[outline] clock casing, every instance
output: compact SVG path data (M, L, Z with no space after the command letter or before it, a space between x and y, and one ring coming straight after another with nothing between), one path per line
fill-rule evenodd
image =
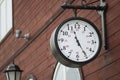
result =
M79 17L74 17L67 19L60 24L53 32L51 36L50 43L50 47L52 51L53 54L58 61L63 64L69 67L79 67L84 65L90 62L96 58L100 52L101 46L102 43L100 34L97 28L93 23L86 19Z

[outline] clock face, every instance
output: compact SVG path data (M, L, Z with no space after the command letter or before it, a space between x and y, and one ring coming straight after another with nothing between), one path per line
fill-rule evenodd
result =
M56 48L59 53L57 54L60 54L64 58L72 62L80 63L82 62L86 62L91 60L97 56L100 50L101 44L100 36L97 29L96 29L95 25L88 21L88 20L81 18L71 18L65 21L60 25L58 27L55 32L55 42Z

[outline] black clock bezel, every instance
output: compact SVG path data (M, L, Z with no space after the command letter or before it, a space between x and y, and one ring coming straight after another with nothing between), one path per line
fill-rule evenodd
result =
M56 29L54 35L54 41L55 43L54 44L57 50L56 49L54 53L53 51L53 53L57 60L61 62L63 64L70 67L78 67L83 66L83 65L88 63L94 60L98 55L100 53L101 47L102 42L100 34L96 26L90 21L86 19L79 17L72 17L70 18L69 18L63 21ZM60 30L63 25L67 22L68 22L72 20L81 20L86 22L92 26L95 30L98 36L99 40L99 46L97 51L95 55L90 59L86 61L81 62L77 62L69 59L65 56L63 54L59 48L57 40L59 30Z

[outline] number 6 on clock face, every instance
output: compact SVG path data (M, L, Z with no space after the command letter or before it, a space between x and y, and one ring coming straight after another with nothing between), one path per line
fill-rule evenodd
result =
M52 52L56 59L63 64L70 67L78 67L83 65L95 59L99 53L100 52L101 44L101 40L99 32L94 24L87 20L82 18L76 17L78 18L72 17L74 18L70 18L62 22L54 31L51 38L50 44Z

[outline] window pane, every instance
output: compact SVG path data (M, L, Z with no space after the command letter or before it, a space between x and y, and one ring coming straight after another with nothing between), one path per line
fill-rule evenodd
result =
M3 39L12 27L12 0L0 0L0 41Z
M1 5L1 38L3 38L5 36L6 32L6 6L5 2L7 1L3 1Z
M7 32L11 29L12 25L12 0L7 0L7 13L6 11L7 15L6 13L7 17L7 30L6 28Z

